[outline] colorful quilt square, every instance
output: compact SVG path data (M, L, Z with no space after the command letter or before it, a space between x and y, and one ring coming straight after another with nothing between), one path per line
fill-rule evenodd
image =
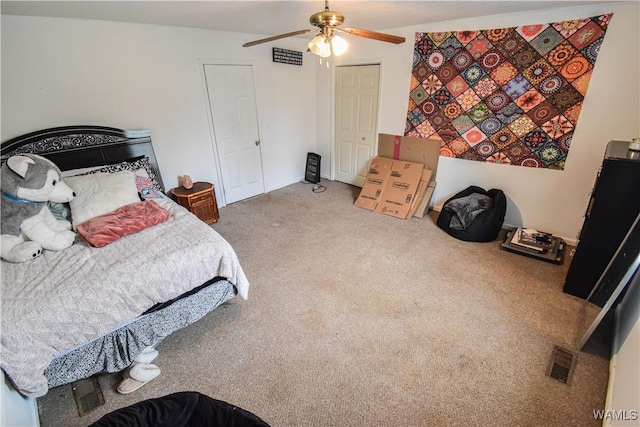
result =
M471 88L456 97L457 102L459 103L464 111L469 111L474 106L481 101L477 94Z
M468 115L464 114L454 119L452 123L460 135L462 134L470 129L475 126L474 122Z
M471 108L467 113L475 123L479 123L488 118L492 113L484 103L480 102Z
M489 77L485 77L476 83L473 89L480 98L483 99L489 96L493 93L498 89L498 85Z
M428 37L432 40L434 46L439 46L452 34L449 32L436 32L432 33L428 33Z
M449 92L453 97L457 97L468 89L469 89L469 86L462 76L458 75L446 85Z
M495 112L495 116L503 123L506 125L511 123L521 117L524 112L515 103L511 102L508 104L499 111Z
M509 31L505 36L500 42L495 44L498 49L502 52L504 56L508 59L515 53L516 53L527 45L527 43L517 31Z
M443 108L442 109L443 114L450 120L453 120L462 114L462 109L460 105L455 101L452 101Z
M479 33L479 31L470 31L466 30L464 31L457 31L454 33L455 37L459 40L462 45L465 46L473 40Z
M475 126L461 135L469 145L469 146L473 147L486 139L486 135Z
M517 70L522 71L529 67L541 58L541 56L535 49L530 46L527 46L522 49L511 57L511 63Z
M458 76L458 71L448 62L437 69L435 72L440 81L445 85Z
M467 68L463 71L460 74L470 86L473 86L484 77L488 74L481 66L476 63L473 63Z
M485 102L489 109L496 113L500 111L511 102L511 98L502 90L498 90L485 98Z
M510 159L512 164L519 164L522 159L526 158L531 155L531 150L526 147L523 142L518 139L503 149L502 152Z
M522 115L517 119L507 126L514 134L520 138L524 136L529 132L536 128L536 124L526 115Z
M562 150L552 141L548 143L543 145L539 148L533 152L546 166L546 167L550 168L562 161L564 161L566 157L566 153Z
M501 150L518 140L518 137L514 134L507 128L502 128L488 138Z
M549 25L547 24L537 24L535 25L527 25L517 28L516 31L528 42L530 42L545 30Z
M545 60L541 58L526 69L522 73L525 78L535 86L541 82L555 71Z
M564 39L553 26L549 26L542 32L533 39L530 43L531 45L539 54L544 55L557 46L561 42L564 40Z
M494 48L485 53L482 57L481 57L476 61L486 70L490 73L494 69L503 62L506 60L503 55L498 49Z
M491 43L486 37L486 36L482 34L478 34L473 40L466 45L467 51L471 54L474 59L477 59L484 55L487 51L493 47Z
M466 49L462 49L452 57L451 62L454 67L459 71L464 70L471 65L474 61L474 59L470 53Z
M538 128L526 134L524 138L522 139L526 146L530 148L533 152L534 151L545 145L551 141L551 139L546 132Z
M502 129L503 125L501 121L494 116L489 116L483 120L478 126L481 131L486 135L492 135Z
M556 139L567 133L572 131L574 127L572 123L568 119L562 115L559 115L552 118L548 121L544 123L541 127L552 139Z
M474 149L481 157L486 158L492 155L498 151L497 147L489 140L485 140L480 143L474 147Z
M604 31L597 23L591 21L584 26L576 31L569 39L569 40L578 50L582 49L592 43L597 39L601 37Z
M457 131L453 125L449 123L436 131L442 140L451 141L459 137L459 135Z
M587 59L582 56L583 55L578 54L565 63L560 70L560 74L569 82L577 79L581 76L588 72L592 69L592 66Z
M501 164L509 164L511 163L510 159L503 153L501 152L497 152L487 158L486 162L490 163Z
M590 22L590 18L584 18L580 19L568 20L560 22L551 24L564 38L568 38L576 32L580 28Z
M543 58L550 64L558 70L563 65L572 58L580 52L572 46L569 42L565 40L546 54Z
M537 105L526 114L538 125L541 125L556 116L560 113L554 106L552 103L547 100Z
M514 101L524 112L527 112L535 107L545 100L545 99L535 88L531 88L526 92Z
M458 156L470 149L470 147L467 143L462 137L458 137L450 142L449 146L455 155Z
M519 74L518 70L509 62L504 62L490 72L491 78L499 85L503 85L509 82Z
M538 90L541 93L547 98L551 95L559 90L568 83L558 72L554 71L553 73L544 79L539 84L535 86Z
M422 86L428 95L430 95L434 93L443 86L439 79L434 75L432 74L428 76L423 80Z
M533 85L520 74L518 74L511 80L506 84L502 86L502 90L512 99L516 99L529 90Z

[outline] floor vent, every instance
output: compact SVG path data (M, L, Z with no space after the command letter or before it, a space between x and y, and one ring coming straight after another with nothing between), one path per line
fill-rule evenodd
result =
M97 377L90 377L92 378L83 379L72 383L71 385L75 402L78 410L79 416L83 416L89 412L105 403L104 397L99 383Z
M548 374L559 381L566 384L570 384L571 379L575 366L576 358L575 354L567 350L557 346L554 346L552 357L552 362Z

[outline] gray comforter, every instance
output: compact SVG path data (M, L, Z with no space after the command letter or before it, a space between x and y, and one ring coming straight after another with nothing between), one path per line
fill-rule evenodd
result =
M48 387L44 371L55 356L77 346L88 343L137 317L155 304L172 299L216 276L224 277L237 288L239 295L245 300L248 296L249 285L235 252L228 242L207 225L167 198L154 199L172 213L169 220L135 234L124 237L102 248L91 248L78 236L74 245L61 252L45 251L44 255L32 261L20 264L13 264L2 261L1 282L1 328L0 365L19 391L26 396L37 397L46 394Z

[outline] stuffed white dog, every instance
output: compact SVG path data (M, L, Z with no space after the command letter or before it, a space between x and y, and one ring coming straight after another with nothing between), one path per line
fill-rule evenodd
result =
M11 156L1 168L2 205L1 210L1 256L4 260L15 263L27 261L41 255L43 249L58 251L70 247L75 239L75 234L71 229L71 222L57 220L47 206L47 202L68 202L76 196L73 190L63 182L60 170L54 163L41 156L29 154Z

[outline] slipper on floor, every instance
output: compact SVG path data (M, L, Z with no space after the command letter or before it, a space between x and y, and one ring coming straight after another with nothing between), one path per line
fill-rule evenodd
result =
M158 355L158 351L156 350L152 347L146 347L143 351L134 358L134 362L145 364L148 364L155 360Z
M128 377L123 380L118 386L117 391L121 394L128 394L138 389L161 374L161 371L159 367L153 364L134 364L128 372Z

